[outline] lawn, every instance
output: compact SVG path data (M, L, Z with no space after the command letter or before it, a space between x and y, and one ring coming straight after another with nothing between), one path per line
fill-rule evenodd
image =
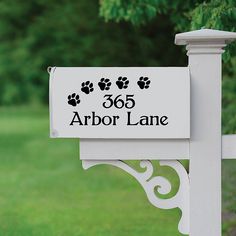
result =
M140 235L151 236L155 235L166 236L179 236L177 226L180 216L179 209L167 210L155 209L148 201L144 192L135 179L119 169L109 166L98 166L86 171L82 169L79 157L79 141L72 139L49 139L49 120L47 108L35 108L24 107L20 108L0 108L0 213L0 236L96 236L135 236ZM160 172L171 179L175 184L172 194L177 190L178 182L173 171L160 168Z

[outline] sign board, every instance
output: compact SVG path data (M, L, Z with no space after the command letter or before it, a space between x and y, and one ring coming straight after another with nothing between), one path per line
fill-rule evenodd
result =
M53 67L50 73L50 101L51 137L103 138L122 139L183 139L190 138L190 77L188 67L171 67L167 68L147 67L143 68L127 67L97 67L91 68L81 67Z

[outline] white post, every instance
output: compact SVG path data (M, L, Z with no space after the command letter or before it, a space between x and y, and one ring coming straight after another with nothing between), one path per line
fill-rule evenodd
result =
M205 29L202 30L194 31L185 33L177 34L175 43L179 45L187 45L187 54L189 58L189 64L191 79L191 128L190 151L190 236L221 236L221 160L222 156L221 143L221 55L226 44L236 38L236 33Z

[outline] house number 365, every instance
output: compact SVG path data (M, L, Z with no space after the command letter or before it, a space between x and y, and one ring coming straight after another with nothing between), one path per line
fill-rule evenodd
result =
M114 98L113 99L113 95L109 94L105 95L104 94L104 98L107 100L104 102L103 103L103 107L109 109L107 108L111 108L113 106L118 109L122 109L124 107L128 109L132 109L135 105L135 100L133 99L134 95L126 95L125 98L122 98L122 95L119 95Z

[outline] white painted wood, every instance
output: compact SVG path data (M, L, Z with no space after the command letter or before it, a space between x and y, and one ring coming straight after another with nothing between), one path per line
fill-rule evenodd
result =
M93 166L103 164L107 164L112 165L118 167L122 169L134 177L141 185L145 191L149 201L153 205L158 208L165 209L169 209L178 208L181 210L182 214L178 227L179 231L184 234L189 234L189 181L188 174L183 165L179 162L175 160L169 161L165 160L158 163L162 166L167 166L173 168L177 174L180 181L178 192L177 191L176 195L169 199L160 198L160 195L166 194L170 193L172 187L170 182L165 177L159 176L153 176L154 170L152 162L145 160L140 162L140 167L145 168L145 172L139 172L135 170L123 161L115 160L95 160L91 161L87 160L83 160L82 164L84 169L87 169ZM159 195L156 194L159 193Z
M179 159L189 159L189 139L178 140L180 139L172 140L159 140L149 139L133 140L99 139L80 139L80 159L85 160L142 160L147 159L151 160L160 159L158 160L164 159L168 160Z
M80 139L80 159L83 160L143 160L147 159L152 160L177 160L189 159L189 139L177 140L141 140L134 140L98 139ZM236 135L222 135L222 159L236 159Z
M51 137L93 138L136 139L163 139L190 138L190 79L188 67L79 67L57 67L51 69L50 76L50 117ZM121 87L122 83L125 87Z
M222 138L222 153L223 159L236 159L236 135L234 134L230 135L223 135Z
M175 38L175 43L178 45L187 45L191 43L191 44L195 42L197 43L202 42L200 43L205 42L205 48L211 48L213 43L216 42L222 42L229 43L235 40L235 33L233 32L222 31L218 30L210 29L203 29L199 30L193 31L177 34Z
M190 193L190 236L221 236L221 105L221 58L220 54L190 54L189 63L191 69L192 89L193 96L191 98L191 119L192 123L191 127L190 156L190 182L191 186Z
M183 214L179 226L180 233L188 233L190 228L190 236L221 236L221 159L232 158L236 158L236 135L227 135L221 136L221 55L224 51L225 44L230 42L236 39L235 33L204 29L202 30L184 33L176 35L176 44L182 45L187 44L189 60L189 66L191 77L191 139L144 139L80 139L80 157L83 161L84 168L88 168L97 164L110 164L121 168L134 176L143 186L150 201L154 206L166 209L175 207L179 207ZM150 166L150 162L142 162L140 166L148 169L143 173L138 173L123 162L117 159L128 160L151 159L165 159L165 161L160 161L161 165L166 165L175 169L180 179L180 188L176 198L174 198L169 201L159 201L158 197L154 194L154 188L160 183L159 194L167 193L170 189L170 183L161 176L150 178L153 170ZM190 190L186 171L173 159L190 159ZM59 137L61 134L53 127L51 131L52 137ZM55 108L50 101L50 111L53 113ZM50 92L52 88L52 84L50 82ZM51 73L56 69L53 67Z
M190 152L190 236L221 236L221 160L222 156L221 143L221 54L226 42L236 38L236 34L222 32L209 30L200 30L176 35L176 44L187 44L191 81L191 129Z

